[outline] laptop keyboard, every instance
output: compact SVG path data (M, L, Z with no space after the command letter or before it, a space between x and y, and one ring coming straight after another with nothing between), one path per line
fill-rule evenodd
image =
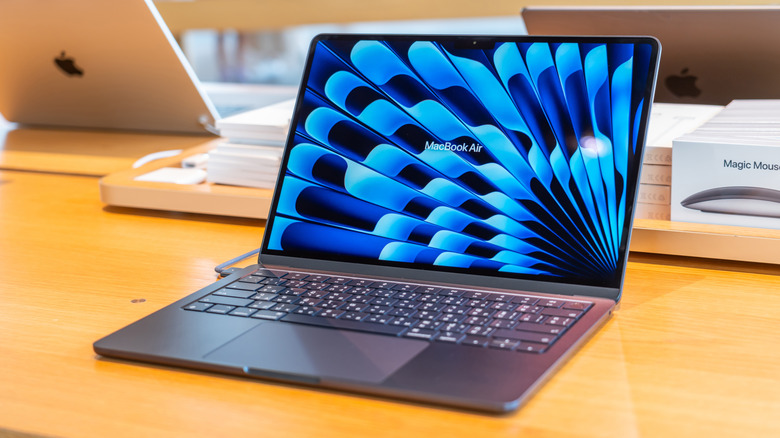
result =
M592 303L576 300L552 299L512 294L505 294L462 288L450 288L419 284L381 281L354 277L330 276L298 272L276 273L266 270L261 270L182 307L187 310L239 317L281 321L442 342L535 353L545 352L577 320L591 307Z

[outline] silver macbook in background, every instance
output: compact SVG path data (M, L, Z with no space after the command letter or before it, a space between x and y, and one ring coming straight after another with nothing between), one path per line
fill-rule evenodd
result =
M521 12L529 35L649 35L658 38L663 46L663 58L660 65L656 101L675 103L726 104L734 99L780 98L780 6L668 6L606 7L574 6L570 7L526 7Z
M205 134L212 128L219 113L203 89L180 48L150 0L54 0L45 2L24 0L0 0L0 112L7 120L21 124Z

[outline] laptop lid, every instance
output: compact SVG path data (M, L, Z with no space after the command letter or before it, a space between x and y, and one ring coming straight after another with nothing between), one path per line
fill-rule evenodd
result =
M7 120L24 124L207 134L207 127L213 126L217 113L201 89L193 72L179 47L150 0L139 1L129 0L116 1L78 0L40 2L24 0L0 0L0 95L0 112Z
M585 35L652 35L661 41L664 53L659 72L659 83L655 101L676 103L725 104L734 99L751 99L780 98L780 45L773 43L780 40L780 6L644 6L596 7L588 6L554 7L535 6L524 8L522 14L528 33L538 35L572 34Z
M642 37L518 37L320 35L312 43L259 258L264 266L281 266L541 292L619 298L626 263L636 191L659 52L656 39Z

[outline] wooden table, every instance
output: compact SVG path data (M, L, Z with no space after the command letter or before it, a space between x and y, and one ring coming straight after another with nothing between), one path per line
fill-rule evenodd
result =
M780 436L780 267L632 253L621 307L600 332L518 412L500 417L301 387L100 358L92 352L91 342L215 280L213 266L258 246L264 221L107 207L99 202L97 177L14 168L0 173L0 436L118 437L161 436L409 437L426 436L508 437L531 436L623 437Z

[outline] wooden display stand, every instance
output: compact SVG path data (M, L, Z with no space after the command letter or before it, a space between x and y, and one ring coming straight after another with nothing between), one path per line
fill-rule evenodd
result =
M137 181L135 177L163 167L177 167L185 157L209 151L219 140L215 140L184 151L180 155L150 162L138 168L114 173L100 179L100 195L103 202L108 205L262 219L266 219L274 190L231 186L208 183L193 185ZM780 230L675 222L659 220L635 220L630 251L752 262L780 264Z

